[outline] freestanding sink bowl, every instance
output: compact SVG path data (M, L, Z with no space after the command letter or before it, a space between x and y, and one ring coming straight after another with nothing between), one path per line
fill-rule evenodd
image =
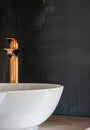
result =
M12 83L0 83L0 130L31 130L35 128L37 126L41 124L49 118L55 109L59 101L63 90L63 86L55 84L51 84L33 83Z

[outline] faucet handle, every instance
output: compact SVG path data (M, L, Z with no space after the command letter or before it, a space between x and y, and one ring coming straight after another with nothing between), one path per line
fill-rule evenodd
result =
M10 45L10 48L14 50L18 49L18 44L16 39L14 38L6 38L8 41Z
M14 38L6 38L10 44L12 42L17 43L17 40Z

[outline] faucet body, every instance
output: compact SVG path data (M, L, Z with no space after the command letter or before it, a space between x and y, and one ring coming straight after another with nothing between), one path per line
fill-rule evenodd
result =
M11 48L4 48L5 51L6 49L8 56L9 54L10 64L10 83L18 83L18 54L17 56L18 52L18 44L16 39L14 38L5 38L8 40L9 44L9 47Z

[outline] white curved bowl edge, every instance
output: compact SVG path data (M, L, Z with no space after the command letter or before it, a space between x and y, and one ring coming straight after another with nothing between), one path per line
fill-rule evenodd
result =
M32 128L41 124L47 120L51 115L54 111L57 106L62 94L64 86L56 84L32 83L20 83L16 84L8 83L0 83L0 130L25 130L31 128L32 130Z

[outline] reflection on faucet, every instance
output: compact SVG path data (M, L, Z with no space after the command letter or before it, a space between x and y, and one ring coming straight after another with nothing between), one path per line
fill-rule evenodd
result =
M5 38L8 40L10 48L4 48L5 51L6 49L8 56L9 54L10 62L10 83L18 83L18 44L16 39L14 38Z

